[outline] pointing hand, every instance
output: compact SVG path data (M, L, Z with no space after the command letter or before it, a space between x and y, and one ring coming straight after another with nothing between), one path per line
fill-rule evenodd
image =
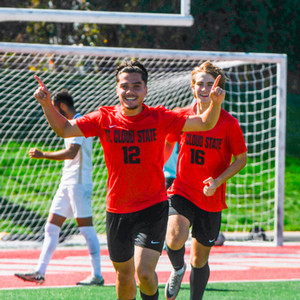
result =
M43 106L49 104L51 104L51 93L47 88L46 86L40 78L36 75L34 76L37 81L38 81L40 86L37 88L34 94L34 96L39 103Z

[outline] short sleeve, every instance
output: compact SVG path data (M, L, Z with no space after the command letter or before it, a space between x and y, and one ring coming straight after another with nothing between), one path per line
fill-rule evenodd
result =
M67 138L69 146L71 144L77 144L81 146L83 142L84 138L85 137L78 136L77 137L73 137Z
M230 127L230 133L228 134L229 138L229 144L232 152L234 156L241 154L247 151L247 149L243 133L239 124L237 120L235 118L235 122Z
M166 110L165 113L165 119L168 120L167 127L167 131L168 135L176 136L180 136L182 131L182 129L188 117L189 116L184 115L174 111Z
M86 138L88 137L97 136L99 135L99 131L101 128L101 126L102 120L100 111L95 111L76 119L76 122L78 126Z

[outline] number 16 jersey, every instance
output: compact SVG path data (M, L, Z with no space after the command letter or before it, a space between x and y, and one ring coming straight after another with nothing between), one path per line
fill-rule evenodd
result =
M215 127L209 131L199 132L183 132L180 136L170 135L166 139L171 142L178 141L180 145L177 168L177 176L174 181L172 186L168 190L168 195L178 194L186 198L202 209L211 212L218 212L227 208L225 195L226 187L226 182L217 188L213 196L205 196L203 192L204 185L203 181L209 177L216 178L228 168L231 162L232 157L243 153L247 151L245 142L242 131L237 120L222 108L219 119ZM183 115L195 115L196 105L176 110Z

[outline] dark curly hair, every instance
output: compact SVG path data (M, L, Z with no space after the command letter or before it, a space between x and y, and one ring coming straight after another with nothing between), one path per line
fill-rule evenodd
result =
M116 81L119 82L119 74L124 73L137 73L141 74L142 79L147 85L148 77L148 73L144 65L137 60L133 59L128 59L124 61L116 68L115 76L116 74Z
M66 105L70 108L74 108L74 102L72 97L70 93L67 89L62 89L62 90L56 93L52 96L52 100L54 101L55 105L59 106L60 103L64 103Z

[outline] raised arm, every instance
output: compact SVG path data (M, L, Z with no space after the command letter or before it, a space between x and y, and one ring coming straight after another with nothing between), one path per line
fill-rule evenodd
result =
M41 79L35 74L35 78L39 83L39 88L35 91L34 96L38 102L39 102L50 125L57 135L64 138L69 137L79 136L83 136L83 133L77 125L75 120L69 120L62 115L56 110L51 101L51 94Z
M221 88L217 86L222 75L219 75L214 82L210 94L210 98L211 100L209 108L201 115L197 115L189 116L182 130L183 131L207 131L213 128L218 122L221 110L221 105L224 100L225 96L225 91Z

